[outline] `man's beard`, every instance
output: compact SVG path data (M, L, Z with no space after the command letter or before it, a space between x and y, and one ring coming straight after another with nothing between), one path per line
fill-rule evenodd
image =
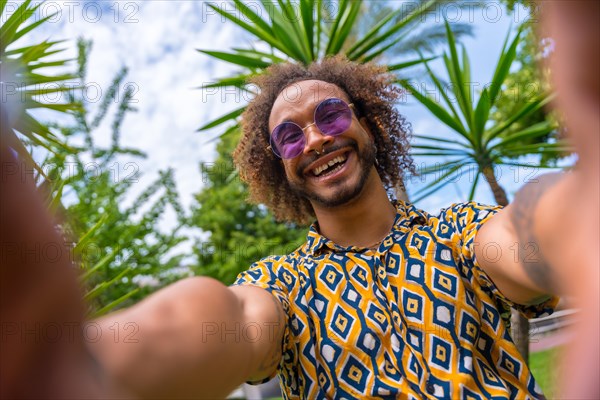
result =
M324 207L335 207L343 205L349 202L358 196L364 187L376 158L376 151L374 146L366 145L362 151L359 151L357 143L354 142L349 145L354 148L358 159L360 170L359 182L353 186L344 185L333 196L325 197L314 191L307 189L304 184L304 179L300 182L289 182L291 189L299 195L306 198L310 201L318 204ZM331 149L327 152L331 152L337 149Z

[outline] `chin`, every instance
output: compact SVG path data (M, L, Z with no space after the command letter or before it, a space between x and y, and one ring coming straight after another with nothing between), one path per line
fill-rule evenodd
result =
M305 180L298 182L294 182L290 181L290 186L294 192L307 199L315 206L327 208L339 207L347 204L358 198L363 193L372 169L374 165L376 156L371 146L367 146L366 150L358 153L359 164L355 173L347 177L341 181L336 182L326 188L320 187L310 187Z
M340 182L327 188L327 193L323 193L323 190L313 189L314 188L309 189L302 185L292 185L292 189L300 195L304 197L314 205L325 208L332 208L342 206L347 204L358 198L363 192L369 175L368 170L364 169L363 168L361 176L351 180L356 182Z

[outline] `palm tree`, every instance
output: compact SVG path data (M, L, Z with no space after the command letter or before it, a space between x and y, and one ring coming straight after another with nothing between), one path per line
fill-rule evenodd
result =
M547 136L557 128L547 120L515 131L511 129L521 121L542 108L551 101L552 95L545 93L540 93L519 109L509 119L499 124L492 124L490 113L499 97L504 82L515 58L521 33L520 30L509 45L507 37L490 85L482 91L477 101L471 98L470 81L470 61L463 46L462 51L462 61L459 56L454 36L447 27L450 53L443 56L450 83L446 88L442 83L444 81L433 73L427 62L424 63L430 80L434 83L441 96L442 104L431 96L424 96L412 82L405 80L398 81L404 87L442 122L459 135L455 138L441 138L436 136L414 135L421 142L413 145L415 156L434 157L443 157L449 161L420 170L422 175L437 174L436 179L416 193L417 201L435 192L451 182L447 177L472 165L478 169L471 188L468 200L472 200L481 176L485 178L498 205L508 205L508 198L506 192L498 183L494 173L497 165L528 167L517 158L531 154L554 156L564 155L567 150L562 142L548 142L538 140ZM450 93L456 101L451 100ZM549 166L542 164L541 168Z
M515 57L521 34L520 29L509 44L510 32L506 39L490 84L481 93L478 100L473 99L469 86L471 73L469 58L463 46L460 57L454 36L446 22L449 53L444 53L443 58L450 85L444 88L442 79L434 74L425 60L424 64L429 77L441 95L441 102L432 97L421 94L414 83L404 80L398 82L405 88L441 122L450 128L455 134L445 137L426 135L414 135L420 142L413 145L414 156L445 158L445 162L421 169L421 175L436 175L432 181L416 193L417 201L437 191L453 181L451 175L474 166L476 171L468 199L472 199L482 176L489 186L497 204L505 206L509 203L506 191L498 182L495 173L496 167L500 165L531 167L517 158L533 154L556 158L568 153L568 149L563 142L549 142L544 140L557 127L547 120L517 129L513 128L550 102L552 94L540 93L523 105L507 120L494 124L490 114L499 96ZM520 351L527 361L529 341L527 318L513 318L513 336ZM535 167L545 168L550 166L542 163Z
M368 3L369 10L362 0L341 0L337 1L315 0L281 0L276 2L261 0L262 8L259 13L256 7L249 7L240 0L232 0L236 11L225 11L219 4L208 4L213 10L240 27L259 41L256 48L234 48L228 51L197 50L211 57L240 67L241 72L232 77L222 78L213 83L202 85L202 89L233 87L244 92L251 92L252 88L245 83L253 76L261 73L272 64L290 61L307 65L326 56L344 54L351 60L359 62L378 60L385 56L396 61L417 49L430 53L441 40L440 29L432 26L424 27L420 23L426 16L448 0L421 0L410 3L411 7L398 7L394 9L383 2ZM245 105L200 127L199 131L207 130L230 121L237 122L224 131L224 135L238 130L237 119L244 111ZM423 62L419 57L402 61L387 63L388 69L395 72ZM470 27L466 24L453 24L452 28L457 35L470 34ZM479 4L475 2L462 1L458 3Z
M422 58L405 59L417 50L429 53L446 38L437 26L425 26L421 23L427 16L449 0L420 0L392 8L385 2L368 3L368 8L362 0L325 1L321 0L281 0L276 3L265 0L260 0L263 6L262 13L238 0L233 0L235 11L225 11L217 4L208 4L213 10L234 23L259 40L258 48L233 48L231 52L198 50L204 54L240 67L242 71L233 77L222 78L213 83L203 85L200 89L211 89L232 87L243 92L251 92L252 88L246 84L248 79L260 73L273 64L289 61L307 65L326 56L343 54L351 60L359 62L379 61L383 58L396 61L386 63L389 71L397 72L423 62ZM197 131L204 131L228 122L234 121L220 136L239 132L239 117L246 108L242 106L200 127ZM471 34L471 28L468 24L452 23L452 30L458 35ZM404 184L400 183L399 187L395 188L396 198L408 200ZM463 0L452 4L478 6L480 2Z
M7 137L3 137L30 168L36 168L39 173L43 175L43 171L32 158L24 144L30 143L52 151L65 148L65 144L58 138L43 124L30 114L31 109L42 108L63 112L79 110L81 105L71 101L61 102L44 101L49 96L53 97L75 88L64 84L77 76L71 73L47 74L39 71L64 67L71 60L63 59L48 61L49 56L60 54L63 50L56 48L60 41L44 41L31 45L18 47L19 40L41 26L56 15L54 14L36 20L36 13L43 2L32 5L31 0L26 0L14 10L7 8L8 0L0 0L0 19L3 23L0 27L0 82L3 96L2 103L6 116L2 118L2 123L12 127L3 131Z

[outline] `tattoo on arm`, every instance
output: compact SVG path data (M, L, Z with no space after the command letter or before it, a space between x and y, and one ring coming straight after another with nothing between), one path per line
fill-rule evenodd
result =
M532 280L542 288L552 291L554 287L551 274L548 268L548 264L539 248L539 242L534 232L534 215L540 199L548 189L557 183L564 175L561 173L552 173L540 176L537 182L533 182L526 185L518 191L512 204L512 211L510 218L517 235L518 241L518 256L522 266L525 271Z

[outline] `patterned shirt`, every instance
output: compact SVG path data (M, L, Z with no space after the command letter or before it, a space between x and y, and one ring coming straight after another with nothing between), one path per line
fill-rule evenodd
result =
M543 398L541 391L509 335L508 322L511 304L530 317L552 312L558 299L554 298L536 306L516 306L502 295L475 260L474 239L481 225L500 209L473 203L455 204L434 217L408 203L396 202L397 213L392 229L376 250L352 246L342 247L320 235L316 224L311 227L305 244L290 254L265 258L240 274L234 284L254 285L268 290L281 302L286 314L282 359L277 370L285 399L307 398L416 399L428 398L467 399L514 398Z

